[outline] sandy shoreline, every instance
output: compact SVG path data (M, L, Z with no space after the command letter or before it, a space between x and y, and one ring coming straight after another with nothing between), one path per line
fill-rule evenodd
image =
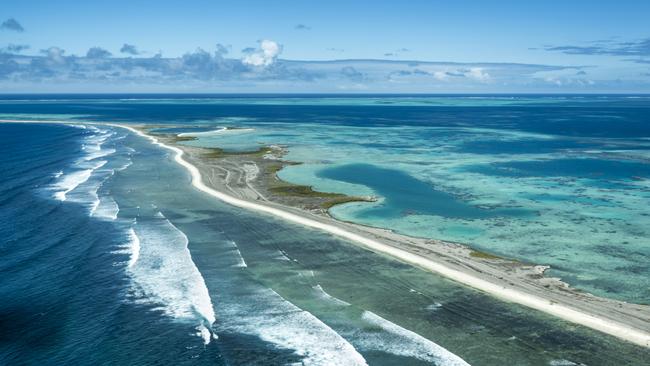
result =
M224 185L216 179L208 179L209 183L203 181L211 172L200 161L178 145L167 144L133 126L105 123L97 124L123 128L148 139L153 143L173 152L175 161L189 172L195 188L226 203L242 208L268 214L304 226L323 231L358 244L372 251L386 255L438 274L457 282L487 293L497 298L532 308L568 321L588 327L650 349L650 307L597 297L571 288L561 281L543 276L544 266L513 265L510 261L472 258L467 247L450 243L414 238L379 229L343 222L274 202L249 198L239 198L223 192L233 192L232 187ZM0 122L65 123L69 122L0 120ZM72 124L85 124L81 122Z

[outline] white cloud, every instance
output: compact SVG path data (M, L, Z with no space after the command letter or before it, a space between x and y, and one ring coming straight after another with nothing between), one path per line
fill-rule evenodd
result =
M275 42L270 40L262 40L258 49L246 55L242 60L243 63L247 65L259 67L263 67L268 66L274 63L277 58L282 51L282 46Z
M440 71L434 71L433 74L434 78L438 80L446 80L448 75L447 76L446 72Z
M65 62L64 55L65 51L62 49L58 47L51 47L49 48L41 51L42 53L46 55L49 61L56 64L62 64Z
M466 73L466 76L474 79L480 81L487 81L491 78L490 77L489 73L485 72L483 68L479 67L474 67L469 69L469 72Z
M142 91L169 91L181 88L210 92L227 90L232 91L262 90L270 92L302 91L321 92L334 92L338 90L362 88L383 92L427 92L446 91L450 92L479 91L491 92L520 90L555 91L557 79L565 89L584 90L592 87L585 77L575 77L576 67L542 65L487 63L456 63L413 61L358 60L305 61L285 60L280 58L282 47L273 41L260 41L258 47L244 51L241 58L226 58L227 47L217 46L216 53L199 49L179 57L164 57L160 54L149 57L124 57L90 58L83 56L67 56L63 49L54 47L41 51L41 55L18 55L0 49L0 89L16 91L32 88L36 90L53 90L79 91L92 86L101 91L137 90ZM603 84L608 79L599 78L597 88L607 88L610 84L620 88L629 84L617 83ZM636 84L636 89L648 90L650 79L644 79Z

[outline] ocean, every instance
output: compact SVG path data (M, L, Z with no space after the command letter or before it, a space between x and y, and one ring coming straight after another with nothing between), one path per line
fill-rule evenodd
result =
M606 296L637 302L648 302L648 192L649 98L641 96L361 96L319 96L45 95L0 97L0 120L66 120L73 125L0 123L0 238L0 365L147 365L170 364L249 365L467 365L612 365L643 365L647 350L491 297L317 231L226 205L192 188L189 174L172 160L169 152L124 129L86 122L151 123L163 128L172 124L177 132L208 131L226 126L247 127L240 134L205 134L193 143L243 151L265 144L286 144L289 159L304 163L281 172L282 178L326 191L379 196L380 202L343 204L330 210L333 216L414 235L460 241L487 252L552 266L552 271L573 285Z

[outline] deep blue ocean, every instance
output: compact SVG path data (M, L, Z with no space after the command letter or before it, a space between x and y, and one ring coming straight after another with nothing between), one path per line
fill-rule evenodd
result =
M462 135L465 127L526 133L525 139L489 140L489 134L477 144L466 140L450 145L455 152L479 155L558 153L580 146L586 151L645 151L650 134L650 99L643 96L587 96L562 99L566 96L459 97L455 96L328 96L47 95L0 97L0 120L65 121L72 124L29 123L0 123L0 306L0 365L470 365L644 365L649 357L647 350L491 297L315 231L225 205L193 189L187 172L173 162L168 152L127 130L94 123L115 122L172 126L180 132L210 130L206 126L241 125L262 130L270 126L353 128L355 141L384 149L400 149L401 142L358 137L373 129L441 127L436 137ZM363 186L390 200L381 207L363 208L371 220L401 219L407 211L453 220L461 218L476 221L512 216L526 220L537 215L535 208L506 205L486 209L450 191L428 185L398 164L388 167L361 159L355 164L320 167L313 176ZM499 160L483 166L478 160L454 171L504 178L571 175L589 178L594 171L604 171L595 184L626 184L626 178L638 183L648 178L648 163L637 156L622 163L594 155L594 161L563 161L551 164ZM292 136L286 130L266 130L275 140ZM441 204L434 207L422 203L417 197ZM562 137L540 141L538 134Z

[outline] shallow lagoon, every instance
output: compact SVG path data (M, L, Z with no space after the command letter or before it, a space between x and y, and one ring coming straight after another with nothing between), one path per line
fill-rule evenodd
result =
M323 169L317 172L317 177L366 186L381 198L379 203L367 208L363 216L381 219L397 218L412 214L441 216L446 218L479 219L486 219L494 217L521 217L535 213L521 209L505 208L492 209L470 205L453 195L443 191L436 190L433 186L415 178L399 170L388 169L368 164L348 164Z

